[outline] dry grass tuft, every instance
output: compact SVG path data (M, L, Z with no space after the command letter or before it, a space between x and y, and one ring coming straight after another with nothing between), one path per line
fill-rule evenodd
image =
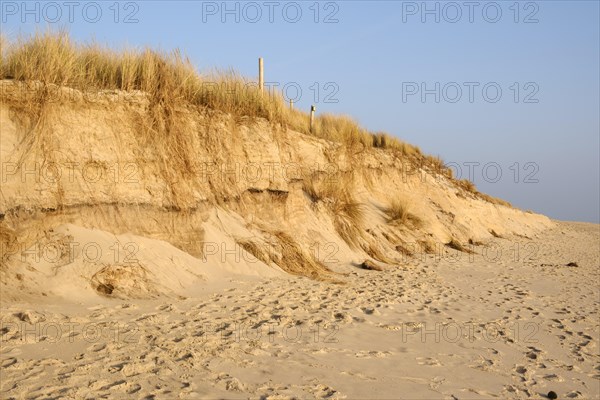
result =
M307 196L313 204L315 204L322 200L327 196L324 190L322 181L317 174L314 174L309 177L305 178L303 181L302 189Z
M315 126L312 134L318 137L328 140L342 143L351 148L357 146L367 147L371 146L372 141L371 136L367 131L359 126L354 120L347 116L338 116L330 114L321 114L315 120Z
M496 238L503 238L503 236L502 236L495 231L495 230L492 229L489 231L492 236Z
M397 245L396 245L395 249L401 254L404 256L410 257L414 255L413 251L408 248L405 243L401 243Z
M339 175L334 178L324 179L315 174L305 179L303 183L303 189L311 201L315 204L319 202L325 204L333 216L334 224L335 228L338 233L350 247L355 248L359 247L360 238L363 237L364 206L356 200L351 192L352 184L352 178L344 175Z
M461 252L469 253L473 253L472 250L471 250L464 246L459 242L456 239L452 238L450 242L446 243L446 246L450 248L454 249Z
M410 212L410 206L404 201L394 199L385 211L388 217L388 223L395 225L409 225L415 228L419 228L423 225L422 219L415 215Z
M466 191L474 194L478 193L476 187L473 182L467 179L456 180L456 185Z
M452 169L447 167L442 159L438 156L426 156L425 158L428 164L431 168L433 172L439 175L445 176L450 179L453 177L453 173Z
M303 276L318 280L337 282L332 271L314 257L308 252L304 251L298 243L288 234L282 231L267 234L275 240L271 243L260 243L256 240L241 238L235 240L237 244L254 257L267 265L271 265L275 264L288 273L299 276Z
M292 237L286 233L280 231L273 233L278 242L281 249L281 257L277 260L277 264L285 271L291 274L308 277L313 279L322 280L333 280L333 272L324 265L302 249Z
M261 245L256 242L249 239L237 239L236 243L246 251L257 259L261 261L267 265L271 265L273 261L271 252L263 245Z
M457 186L467 192L472 194L476 197L483 200L493 204L496 204L512 208L512 204L504 200L482 193L478 191L474 183L467 179L462 179L460 180L456 180L454 181Z
M418 242L419 250L426 254L435 254L436 252L436 244L429 240L419 240Z
M495 204L501 205L503 206L512 208L513 207L511 203L502 199L491 196L484 193L478 192L477 195L482 199L490 203Z
M18 247L17 240L17 236L16 232L12 229L5 225L5 223L0 221L0 270L4 268L9 257L14 254Z
M381 250L376 244L372 243L363 244L362 249L373 259L383 263L389 264L393 264L395 261L384 254Z
M363 205L355 200L348 192L345 192L342 197L336 199L333 204L332 210L334 214L334 221L336 230L346 243L352 247L357 247L359 240L363 235L363 220L364 212Z

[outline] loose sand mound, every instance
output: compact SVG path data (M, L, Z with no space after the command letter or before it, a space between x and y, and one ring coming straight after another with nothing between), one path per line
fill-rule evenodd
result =
M208 282L217 282L240 275L273 276L280 274L279 270L268 266L248 255L236 254L238 262L223 262L220 258L220 253L215 252L196 258L164 241L145 238L130 234L116 235L103 231L66 224L44 232L44 237L34 245L19 253L19 257L11 257L10 272L4 275L1 289L4 300L24 296L27 292L31 295L58 296L70 301L98 300L98 296L110 298L150 299L162 296L173 297L183 297L189 288ZM223 237L221 243L228 243L233 250L234 242Z

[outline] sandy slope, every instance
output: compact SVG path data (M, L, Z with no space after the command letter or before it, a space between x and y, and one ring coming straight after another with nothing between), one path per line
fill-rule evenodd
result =
M266 279L232 274L213 284L201 285L185 299L131 300L106 299L72 302L2 303L1 398L96 398L104 396L114 398L365 398L539 398L552 389L562 398L598 398L600 394L599 256L600 226L588 224L561 223L533 237L495 238L477 248L475 256L446 249L437 255L418 256L381 273L341 266L346 283L338 285L283 275ZM577 267L565 266L576 261Z

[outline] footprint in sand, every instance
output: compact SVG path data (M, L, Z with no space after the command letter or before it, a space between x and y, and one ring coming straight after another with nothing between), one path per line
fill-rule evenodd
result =
M441 362L438 360L434 358L430 357L417 357L416 359L418 364L420 365L437 366L442 366Z
M371 351L365 352L367 351L362 351L354 355L358 358L369 358L373 357L378 358L383 358L388 356L392 353L388 351Z
M127 384L126 389L126 393L129 394L133 394L141 390L141 385L140 385L136 383L134 384Z
M538 359L538 355L539 351L530 351L526 353L526 357L531 360L536 360Z
M517 366L515 369L517 373L521 374L525 374L527 372L527 368L526 368L523 366Z
M326 385L322 384L317 384L311 391L313 395L315 398L324 399L335 397L339 396L338 392L330 387Z
M2 361L1 367L4 369L16 364L17 363L17 359L13 357Z
M99 352L105 350L107 346L103 343L99 343L101 344L96 344L88 348L90 350L93 352Z
M548 375L544 375L543 378L544 379L548 381L555 382L563 382L564 380L559 376L555 374L546 374Z

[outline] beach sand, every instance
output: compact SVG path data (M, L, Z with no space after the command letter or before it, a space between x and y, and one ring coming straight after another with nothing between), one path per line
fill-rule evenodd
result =
M383 271L364 270L350 264L338 268L341 283L324 282L274 272L272 276L251 276L247 274L223 274L180 295L145 300L74 296L78 301L1 300L1 398L251 398L274 399L311 398L404 398L417 399L542 398L552 389L561 398L595 399L600 396L599 316L600 296L600 225L560 222L532 237L516 236L497 237L473 247L474 255L445 247L434 254L415 254L400 264L385 266ZM158 268L167 268L169 245L139 251L155 261ZM64 299L79 290L76 272L62 277ZM180 269L179 281L194 278ZM167 289L173 285L166 276L163 283Z

